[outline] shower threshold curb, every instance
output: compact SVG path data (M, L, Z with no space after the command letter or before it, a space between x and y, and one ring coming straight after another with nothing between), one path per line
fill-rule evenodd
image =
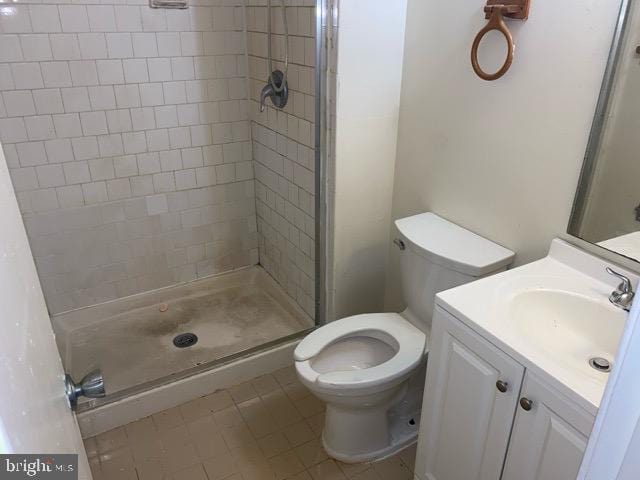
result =
M314 329L309 329L268 345L264 345L218 362L202 365L177 377L169 377L162 384L142 385L136 388L136 392L125 392L118 398L110 398L108 402L96 405L97 402L87 402L82 405L76 418L83 438L88 438L153 414L229 387L275 371L293 364L293 352L300 339Z

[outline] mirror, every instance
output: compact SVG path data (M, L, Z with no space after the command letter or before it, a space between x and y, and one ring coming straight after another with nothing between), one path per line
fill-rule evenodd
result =
M624 0L622 4L620 15L593 124L568 230L570 234L640 262L640 52L640 8L629 8L630 2Z

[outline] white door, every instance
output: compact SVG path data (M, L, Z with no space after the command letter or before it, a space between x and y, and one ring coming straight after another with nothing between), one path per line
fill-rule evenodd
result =
M588 437L593 425L594 418L574 405L549 387L528 371L520 397L531 401L530 410L525 410L520 404L516 417L502 480L575 480L586 448Z
M64 393L63 370L41 288L4 156L0 147L0 336L3 340L0 350L0 453L79 453L79 479L90 479L91 475L75 416L68 408Z
M614 363L589 441L579 476L579 480L597 480L611 478L618 480L637 480L640 476L640 382L638 382L638 373L640 369L640 303L637 296L628 318L623 336L620 342Z
M433 348L429 354L427 375L416 466L416 473L421 480L499 480L506 451L524 371L521 365L470 330L440 308L435 308L431 344ZM498 384L499 380L507 385Z

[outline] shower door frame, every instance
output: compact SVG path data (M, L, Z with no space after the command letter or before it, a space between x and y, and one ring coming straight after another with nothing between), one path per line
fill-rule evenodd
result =
M328 216L328 158L335 158L329 153L332 145L327 113L329 100L327 96L329 83L328 38L333 32L333 8L337 1L327 0L316 0L315 37L316 58L315 69L315 220L315 326L321 326L327 323L327 273L329 264L330 224Z

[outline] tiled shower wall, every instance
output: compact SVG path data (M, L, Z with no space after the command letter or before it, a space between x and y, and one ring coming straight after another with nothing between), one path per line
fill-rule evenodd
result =
M259 113L259 96L267 78L267 11L264 0L247 0L247 31L249 62L249 113L251 121L256 191L256 205L260 262L312 318L314 314L315 197L314 148L315 92L315 0L286 0L289 38L289 57L288 82L290 91L288 103L283 111L275 109L268 99L266 112ZM273 31L272 52L275 59L274 68L284 69L284 32L279 0L272 0L272 19Z
M144 0L70 1L35 1L0 5L0 134L50 311L56 313L258 262L253 172L247 104L245 39L242 0L194 0L188 10L158 10L149 8Z
M289 103L283 112L270 107L260 115L257 100L267 75L266 1L248 0L246 11L241 0L192 0L188 10L155 10L140 0L58 0L42 3L25 1L0 7L0 135L51 314L78 308L260 262L310 316L314 316L314 68L314 0L286 0L290 38ZM284 39L279 0L273 0L274 64L283 69Z

